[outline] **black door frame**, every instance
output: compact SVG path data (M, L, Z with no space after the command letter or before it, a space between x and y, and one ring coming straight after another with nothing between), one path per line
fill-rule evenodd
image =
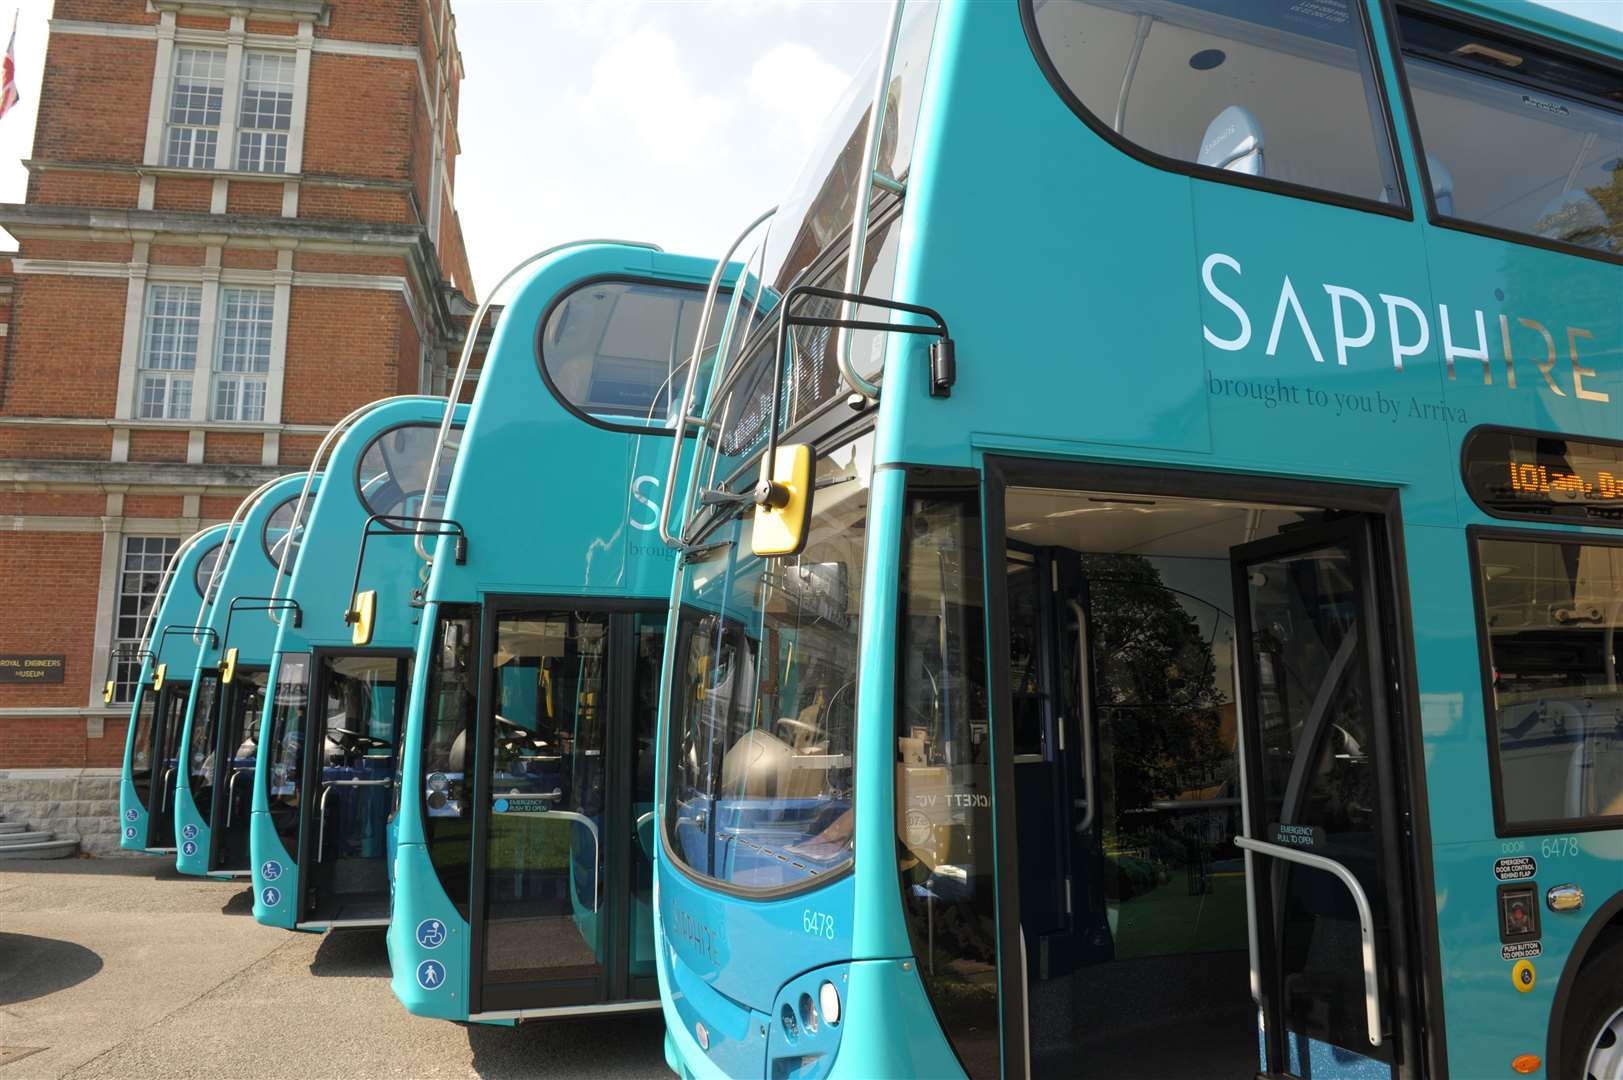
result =
M367 648L314 646L309 651L308 695L304 719L304 759L300 779L299 838L297 894L294 898L296 923L306 922L312 914L313 890L318 868L315 844L322 778L326 715L325 711L326 661L333 658L356 657L394 657L398 660L414 660L415 650L408 648ZM396 742L403 740L407 705L410 698L410 686L403 686L396 696ZM402 781L397 771L394 777L396 786ZM267 697L273 693L275 687L267 686ZM396 746L396 769L401 759Z
M184 730L185 718L193 680L171 680L166 678L155 705L151 737L152 780L151 793L153 801L148 807L148 826L147 849L163 852L178 850L178 845L174 827L176 791L173 779L166 786L163 779L166 766L163 752L164 736L167 726L167 705L178 698L182 705L175 730L177 776L183 772L187 759L186 748L179 745ZM167 821L168 842L164 844L153 844L152 822L159 818L157 808L160 804L165 808L163 819Z
M1393 1016L1399 1019L1399 1076L1448 1076L1436 900L1419 699L1400 496L1395 487L1087 461L989 454L984 458L983 517L986 566L1001 567L1006 560L1006 495L1011 486L1308 506L1370 516L1375 603L1385 648L1384 667L1393 682L1386 688L1387 708L1395 731L1393 796L1401 810L1396 830L1403 840L1403 880L1388 882L1389 919L1403 921L1407 948L1391 958L1389 984ZM1018 920L1018 842L1013 799L1001 796L1013 790L1010 682L1006 664L996 660L1008 650L1008 603L999 578L987 572L987 617L993 741L993 776L998 918L999 986L1019 991L1000 994L1003 1076L1026 1077L1029 1065L1026 1041L1009 1035L1026 1031L1026 995Z
M230 868L217 867L225 832L224 808L229 798L230 776L226 777L222 784L222 769L229 769L234 756L234 746L231 756L227 756L225 745L226 735L225 720L235 708L242 684L236 680L243 675L263 672L266 676L266 701L270 698L269 664L245 664L238 667L231 684L221 683L215 694L214 708L218 711L219 720L214 731L214 747L215 773L208 814L211 838L206 866L209 872L224 872ZM255 774L250 780L249 799L250 808L240 827L248 829L252 803L252 784L257 777L257 755ZM242 872L252 871L249 866L241 868Z
M653 598L504 593L487 595L480 606L480 669L474 725L476 740L470 796L473 806L469 877L469 1014L545 1009L583 1009L626 1000L629 994L630 906L626 901L609 905L613 916L606 959L595 987L584 986L585 980L542 980L499 990L495 1001L488 1000L484 982L486 935L486 854L492 799L489 788L493 754L492 732L495 686L493 662L497 626L504 617L524 613L589 613L609 616L607 700L602 751L604 757L603 896L629 899L634 822L631 817L634 676L632 616L642 614L665 618L665 604Z

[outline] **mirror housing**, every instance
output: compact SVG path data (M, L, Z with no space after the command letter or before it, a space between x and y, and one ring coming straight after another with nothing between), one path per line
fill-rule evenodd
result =
M239 651L237 647L231 647L225 654L220 665L220 682L224 685L228 685L233 682L237 666Z
M757 556L772 557L797 555L803 550L808 536L816 455L807 443L778 446L770 465L770 479L763 478L755 490L756 506L751 550ZM763 472L769 464L762 462Z
M352 624L352 644L356 646L370 645L373 635L376 615L377 595L375 590L368 590L357 594L354 608L345 613L345 622Z
M165 680L167 665L160 663L154 670L152 682L152 689L156 692L161 691Z

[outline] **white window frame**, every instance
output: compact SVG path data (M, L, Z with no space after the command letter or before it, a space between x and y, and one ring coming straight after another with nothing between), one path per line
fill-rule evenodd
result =
M243 54L234 158L234 166L237 171L279 174L287 172L299 75L297 53L250 49ZM275 78L266 78L266 71L255 68L274 67Z
M148 615L154 604L160 602L159 590L166 569L182 541L177 536L125 535L119 547L118 577L115 584L111 631L112 657L109 676L115 684L114 702L128 704L133 698L133 692L141 671L142 659L132 654L140 646ZM124 609L126 599L134 601L134 611L126 616ZM132 558L139 559L141 564L132 567ZM128 588L134 576L136 589Z
M262 423L265 419L269 377L275 345L276 291L273 287L257 287L226 283L220 286L212 382L209 407L211 421Z
M212 169L217 166L227 84L228 49L185 44L174 49L168 98L166 105L162 155L163 165L179 168ZM177 144L184 138L186 146L184 153L176 154ZM199 75L198 65L206 59L208 69ZM183 88L188 101L182 105ZM199 149L202 144L208 145L206 151Z
M189 419L194 407L195 376L200 343L203 337L204 297L202 286L180 283L154 282L148 286L144 303L133 415L141 419ZM157 389L160 406L156 411L148 411L149 393Z

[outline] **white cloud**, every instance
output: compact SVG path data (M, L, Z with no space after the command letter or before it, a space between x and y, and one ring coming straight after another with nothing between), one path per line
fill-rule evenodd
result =
M580 104L583 117L603 126L627 129L635 142L648 151L655 160L665 164L690 163L705 153L710 136L724 128L732 113L731 103L724 97L699 90L684 67L682 54L671 35L646 25L610 45L595 62L590 90Z
M780 113L796 125L800 142L808 146L827 121L829 110L839 99L849 80L848 73L824 58L818 51L800 43L784 41L774 46L753 63L746 81L746 91L751 104Z

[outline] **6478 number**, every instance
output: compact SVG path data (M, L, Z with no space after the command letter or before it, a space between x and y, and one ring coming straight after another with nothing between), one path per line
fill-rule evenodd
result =
M835 925L834 918L831 914L807 908L803 910L803 930L807 935L833 940L835 933Z

